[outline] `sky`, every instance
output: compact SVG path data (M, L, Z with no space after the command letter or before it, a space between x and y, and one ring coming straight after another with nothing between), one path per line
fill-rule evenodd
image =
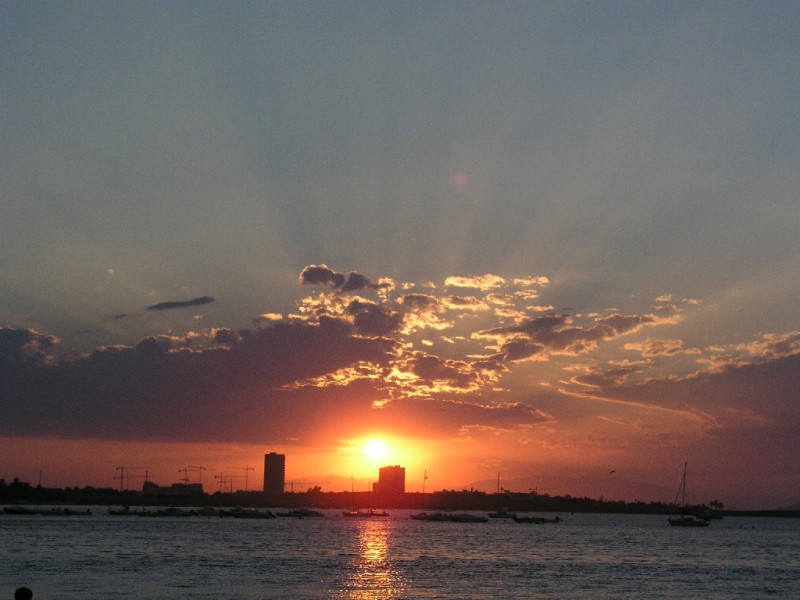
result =
M259 488L265 452L285 453L290 489L365 490L385 463L406 466L407 490L482 489L672 502L688 462L687 500L744 508L775 508L800 503L800 209L800 5L794 2L225 2L0 2L0 11L0 477L56 486L140 486L145 477L162 484L200 479L206 487ZM362 449L370 439L386 442L386 456L367 456Z

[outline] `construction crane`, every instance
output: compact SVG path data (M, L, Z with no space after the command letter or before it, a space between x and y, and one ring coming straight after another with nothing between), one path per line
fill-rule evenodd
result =
M254 471L254 468L247 466L246 466L242 468L237 468L240 470L245 470L245 478L244 476L245 482L245 491L248 491L248 471Z
M306 485L311 486L321 486L324 482L297 482L291 481L287 484L291 493L294 493L294 485L302 486Z
M219 481L219 488L220 493L225 493L225 486L229 484L229 493L233 493L233 482L242 478L228 475L220 474L213 477Z
M144 478L145 482L148 480L149 467L133 467L122 465L123 466L118 466L114 469L119 472L119 475L115 475L113 479L120 479L120 491L126 488L129 482L131 476L129 471L140 470L145 470Z
M190 482L188 475L189 472L199 472L198 479L198 483L202 484L202 472L206 468L202 466L187 466L182 469L177 470L180 473L184 473L184 477L179 481L181 481L187 484Z

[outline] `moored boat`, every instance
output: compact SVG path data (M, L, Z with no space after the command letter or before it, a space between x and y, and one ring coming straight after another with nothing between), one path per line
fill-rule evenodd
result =
M261 510L253 508L249 508L247 509L238 509L225 512L223 516L228 516L241 519L275 519L275 514L268 510Z
M489 518L508 519L513 519L517 516L515 512L509 512L506 507L499 510L487 513Z
M451 521L463 523L484 523L489 521L488 517L469 513L454 513L449 516Z
M706 518L694 515L684 514L681 515L668 517L668 522L671 526L688 527L704 527L709 525L710 521Z
M184 517L195 516L195 511L174 507L164 509L158 509L154 511L142 511L135 514L140 517Z
M38 513L43 516L91 516L91 512L89 509L81 510L72 509L68 508L63 508L59 507L45 510L39 510Z
M301 507L299 508L293 509L286 512L279 512L275 513L277 517L302 518L323 518L326 516L322 513L306 507Z
M15 515L34 515L38 514L38 511L29 507L23 506L8 506L3 508L3 512L6 514Z
M429 513L425 512L419 512L421 513L412 514L410 518L414 520L427 521L447 521L451 520L450 515L440 512Z
M90 509L75 509L58 507L46 508L47 509L39 508L33 509L28 507L20 506L6 507L2 510L5 514L22 515L55 516L92 516Z
M686 501L686 491L687 469L688 463L685 463L683 475L679 489L676 495L676 502L678 495L682 495L682 510L680 515L668 516L668 525L682 527L705 527L710 524L710 520L706 516L692 514L688 512Z
M548 518L536 516L515 516L513 520L518 523L529 523L536 524L555 523L553 524L562 522L562 519L558 516L552 518Z
M111 516L135 516L139 511L132 511L129 506L124 506L123 508L119 509L108 507L108 514Z
M385 517L389 517L390 515L384 511L377 511L372 509L365 511L353 509L354 510L343 511L343 516L351 518L366 518Z

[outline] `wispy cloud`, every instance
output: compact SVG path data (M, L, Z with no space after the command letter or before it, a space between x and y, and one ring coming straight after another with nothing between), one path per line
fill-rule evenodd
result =
M183 301L167 301L155 304L147 307L146 310L151 311L160 311L184 308L209 304L214 302L214 298L207 296L203 296Z

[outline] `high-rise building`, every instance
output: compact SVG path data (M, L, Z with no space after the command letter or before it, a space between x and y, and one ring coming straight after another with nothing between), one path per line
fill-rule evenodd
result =
M393 466L386 466L379 469L379 480L373 484L373 492L386 495L391 494L401 494L405 493L405 468L398 465Z
M264 482L263 489L264 493L271 495L279 495L284 493L285 479L285 455L272 452L264 456Z

